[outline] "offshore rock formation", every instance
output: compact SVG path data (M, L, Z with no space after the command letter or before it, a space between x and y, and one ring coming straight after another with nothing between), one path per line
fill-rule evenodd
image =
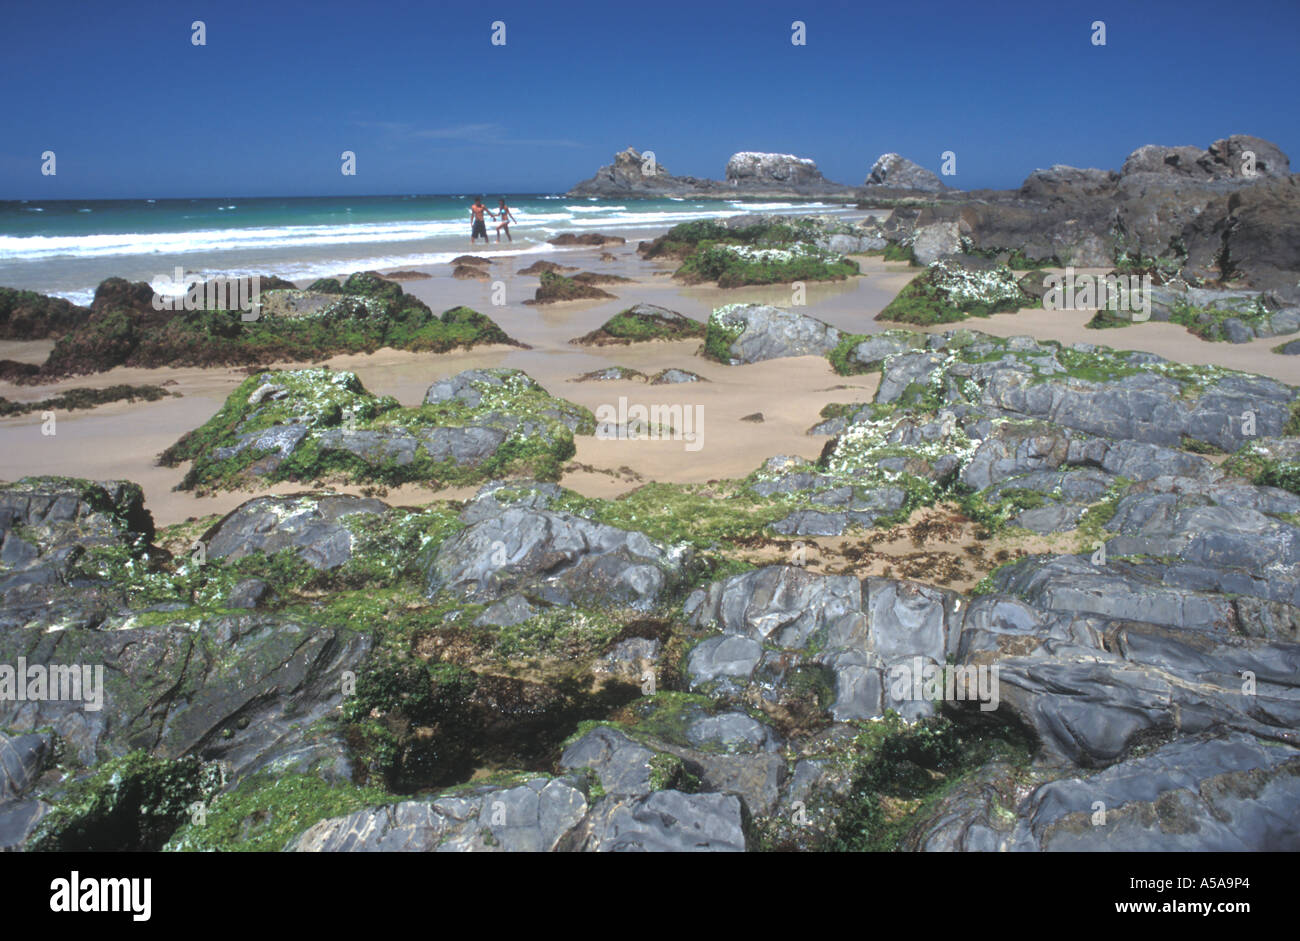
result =
M803 198L807 197L852 198L854 188L826 180L811 160L790 155L748 152L735 153L726 164L725 181L673 175L657 161L631 147L615 155L613 163L600 168L593 177L576 185L565 194L570 197L645 198L681 197L732 199L740 197L767 198Z
M906 190L933 193L941 192L948 189L936 174L895 153L887 153L880 156L873 165L863 185L868 188L875 187L890 190Z

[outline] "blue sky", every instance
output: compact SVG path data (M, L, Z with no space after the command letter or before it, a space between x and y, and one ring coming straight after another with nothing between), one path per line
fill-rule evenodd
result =
M719 177L731 152L761 149L812 157L831 180L859 184L880 152L897 151L937 171L943 151L956 152L958 188L1016 186L1032 168L1058 163L1118 168L1126 154L1143 143L1204 145L1234 132L1274 140L1300 164L1300 71L1295 67L1300 5L1296 0L1258 0L1240 15L1220 3L1089 0L877 3L867 2L537 2L281 3L234 0L98 3L50 1L20 5L10 0L0 12L7 55L0 57L0 86L6 111L0 138L0 199L354 194L564 190L628 145L651 150L672 173ZM40 154L57 153L57 177L40 175ZM357 176L339 173L343 150L357 153ZM205 20L207 46L191 45L190 23ZM1090 23L1106 22L1107 46L1090 44ZM792 21L807 23L807 46L790 44ZM494 19L506 22L506 46L489 43Z

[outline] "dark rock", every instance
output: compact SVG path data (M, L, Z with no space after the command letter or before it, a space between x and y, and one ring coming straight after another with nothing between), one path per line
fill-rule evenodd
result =
M0 806L24 796L35 782L53 756L53 739L47 732L10 737L0 731Z
M207 617L196 623L182 621L158 627L132 627L109 631L65 630L54 633L32 630L0 631L0 662L54 664L103 665L102 709L74 700L0 701L0 727L16 730L51 728L61 738L70 758L88 767L103 758L143 748L164 759L196 754L207 760L224 762L231 781L255 771L312 771L334 778L351 778L351 763L338 733L311 728L335 714L342 701L342 671L358 669L370 651L370 639L365 635L316 627L292 619L253 615Z
M591 246L620 245L625 244L626 238L599 233L563 233L548 240L548 243L558 247L575 246Z
M531 265L518 271L518 274L527 275L539 275L544 272L559 273L577 270L575 267L562 265L546 260L538 260Z
M669 368L656 373L649 381L651 385L658 385L677 384L695 382L707 382L710 381L692 372L674 368Z
M255 609L271 597L271 590L269 585L261 579L252 578L240 581L233 587L227 599L227 606L233 608Z
M703 337L705 332L704 325L679 313L657 305L637 304L618 314L595 331L570 341L579 345L625 345L641 341L662 339L667 340Z

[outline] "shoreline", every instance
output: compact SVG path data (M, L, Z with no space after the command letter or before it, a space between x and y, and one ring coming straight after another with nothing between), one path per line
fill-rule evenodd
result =
M310 217L299 220L273 219L259 225L223 219L195 223L193 229L4 237L6 257L0 257L0 285L54 296L88 306L98 285L109 276L148 282L158 290L168 292L176 266L195 279L260 275L307 282L345 272L438 266L467 251L468 227L460 216L444 219L448 206L431 206L426 214L410 220L395 214L377 220L352 222L345 216L321 223ZM621 235L631 242L661 234L677 223L764 212L796 214L857 214L851 205L810 198L770 201L759 198L716 200L638 197L635 212L620 200L592 197L543 196L514 208L520 217L513 226L515 242L490 243L494 254L534 256L565 250L546 241L559 235L601 231ZM436 200L454 200L468 209L469 198L432 197ZM257 208L233 204L232 210Z

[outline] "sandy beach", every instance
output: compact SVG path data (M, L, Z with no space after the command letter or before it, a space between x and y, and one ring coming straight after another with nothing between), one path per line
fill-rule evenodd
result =
M403 405L418 405L431 382L471 368L506 367L524 370L553 394L595 410L625 397L630 404L703 407L703 445L693 451L683 441L576 438L577 452L561 483L587 496L612 498L647 481L694 483L745 476L777 453L816 459L827 439L807 434L827 404L871 401L879 375L838 376L823 357L803 356L729 367L698 356L699 341L659 341L622 346L582 347L571 342L635 303L657 304L705 322L713 308L730 303L761 303L790 307L790 287L782 285L728 289L675 282L671 265L643 261L631 242L612 248L559 249L544 255L502 255L498 246L480 247L475 254L491 259L489 281L452 279L449 264L414 269L428 277L401 276L403 288L438 311L464 304L484 312L529 349L495 345L435 354L392 350L332 357L323 364L356 373L371 393L395 396ZM0 420L0 480L40 474L138 481L159 525L229 511L251 496L247 491L197 497L175 489L186 469L159 467L156 455L213 415L246 374L231 368L120 369L39 386L0 385L0 395L19 401L36 401L73 386L100 388L120 383L164 385L174 395L156 402L118 403L58 415L56 435L44 436L39 412ZM1242 345L1204 342L1173 323L1147 323L1107 332L1085 329L1089 311L1024 310L965 321L964 326L1001 336L1026 335L1068 343L1099 343L1152 352L1179 362L1225 366L1300 384L1300 358L1271 353L1276 341L1262 339ZM846 281L809 284L803 312L851 333L872 333L898 326L874 318L921 269L871 256L855 256L863 273ZM615 299L526 306L539 281L517 272L540 258L631 280L607 286ZM652 386L642 381L577 381L581 375L610 366L622 366L650 375L671 367L693 372L708 381ZM390 503L417 504L436 498L464 498L476 489L439 490L407 485L385 492ZM0 343L1 356L30 363L43 360L51 341ZM304 489L305 484L279 484L258 492L285 493ZM504 282L506 305L491 304L495 282ZM760 412L763 422L740 420Z

